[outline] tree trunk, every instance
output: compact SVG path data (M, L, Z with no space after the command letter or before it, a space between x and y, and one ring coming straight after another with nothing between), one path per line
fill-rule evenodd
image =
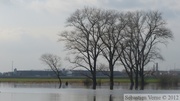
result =
M93 73L92 77L93 76L92 80L93 78L93 88L95 91L97 83L96 78L96 67L97 57L95 57L94 60L94 68L92 73ZM95 51L95 53L96 53L96 52Z
M113 69L111 69L110 74L110 90L113 90L114 82L114 74Z
M138 78L139 72L138 67L136 67L135 78L135 90L138 90L139 82Z
M141 85L140 89L143 90L144 90L144 84L145 86L144 81L144 68L142 68L140 69L141 77Z
M59 88L61 88L62 82L60 77L58 75L59 84Z
M134 75L130 74L130 84L131 82L130 86L130 90L133 90L134 84L133 76Z
M145 86L144 79L144 71L142 67L141 72L141 85L140 89L143 90L144 90L144 84Z
M141 79L141 90L144 90L144 84L145 86L144 81L144 76L142 76Z
M97 83L96 78L96 69L93 73L93 79L92 77L93 81L93 88L95 91Z

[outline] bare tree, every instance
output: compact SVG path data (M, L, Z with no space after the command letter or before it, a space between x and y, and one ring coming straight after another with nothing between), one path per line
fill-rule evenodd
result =
M126 25L127 22L124 19L124 14L122 13L116 12L118 11L112 11L110 10L106 12L106 19L108 19L105 27L105 31L101 37L102 43L103 41L102 54L107 61L108 61L110 74L109 76L110 82L110 88L112 91L114 84L114 67L120 56L119 54L121 54L121 47L119 43L121 43L123 40L124 29Z
M160 50L157 45L161 44L165 44L167 43L169 39L173 39L173 35L171 31L166 27L166 23L164 19L163 20L162 15L160 12L156 11L142 12L144 11L139 11L135 12L129 12L128 15L128 23L126 27L126 39L130 39L126 41L126 49L124 50L126 53L126 59L133 62L129 62L128 64L132 64L129 66L129 70L130 68L134 69L135 75L135 89L137 89L139 84L138 83L139 80L138 79L140 75L141 85L140 89L144 90L144 74L145 76L144 70L145 66L150 62L157 60L155 59L159 59L163 60L163 58L159 50ZM129 50L128 51L128 52L125 51Z
M137 64L135 63L138 63L138 59L137 54L138 56L139 51L137 47L139 46L139 41L137 41L136 34L135 35L136 30L135 28L135 24L132 24L137 21L133 21L135 13L131 12L127 12L125 16L127 17L124 17L127 22L128 22L124 30L125 30L124 36L123 38L124 42L122 44L122 42L120 43L121 47L122 53L118 55L122 55L120 56L120 60L125 69L125 70L129 77L131 83L130 88L130 90L132 90L134 86L134 76L135 78L135 89L139 88L138 87L138 78L139 72L138 74L139 70L137 69L139 69Z
M124 67L126 72L129 77L131 85L130 86L130 90L132 90L134 86L134 74L135 64L133 54L133 50L131 46L132 45L128 46L130 45L127 45L132 43L122 43L121 46L123 48L119 49L122 50L121 54L118 55L120 55L120 59L119 59ZM130 39L129 41L131 42ZM128 40L127 38L126 40Z
M75 56L74 60L70 62L75 64L75 67L82 67L88 70L92 76L86 75L93 80L93 89L96 89L96 73L98 60L99 55L101 55L107 60L109 65L109 69L110 89L113 89L114 81L114 66L118 60L120 60L126 71L131 81L131 85L130 89L133 89L134 83L135 80L135 89L138 89L138 82L140 77L141 83L141 89L144 89L144 69L146 65L150 62L155 61L155 59L159 59L163 60L159 50L161 50L156 46L161 43L166 44L168 40L173 38L171 31L166 27L166 23L161 14L157 11L153 11L145 12L141 11L122 13L117 11L109 10L105 10L94 8L87 8L89 7L83 9L75 11L67 20L67 25L70 29L60 34L60 41L66 41L66 48L72 52Z
M50 67L51 69L56 75L59 81L59 88L61 88L62 83L60 75L60 70L61 62L61 58L59 56L51 54L43 54L40 59L40 60Z
M80 10L76 10L67 20L67 26L71 28L71 30L67 31L64 32L60 34L60 41L65 41L66 43L66 48L70 50L75 56L75 58L72 62L72 59L70 62L75 64L76 66L74 67L82 67L88 70L91 74L91 76L87 75L88 77L92 79L93 83L93 89L96 89L96 70L97 60L100 53L101 52L100 48L102 45L102 41L101 43L100 36L101 36L104 29L103 29L106 22L104 14L105 11L101 10L102 9L90 8L86 7L86 8Z

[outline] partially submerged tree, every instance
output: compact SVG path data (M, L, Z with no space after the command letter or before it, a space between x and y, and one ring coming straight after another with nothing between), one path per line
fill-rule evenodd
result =
M139 77L141 81L141 88L139 89L144 89L144 78L145 72L144 74L145 67L148 63L153 61L156 59L163 59L157 46L157 45L162 44L166 44L168 40L174 38L171 32L166 26L166 22L162 17L161 13L157 11L153 11L145 12L141 11L122 13L117 11L109 10L105 10L94 8L85 8L80 10L76 10L67 20L67 26L70 27L68 30L60 34L60 40L66 42L66 48L70 50L75 56L74 60L70 62L76 64L76 67L82 67L88 70L92 76L86 75L93 80L93 89L96 89L96 75L98 59L99 55L101 55L108 61L110 85L110 89L113 89L114 81L113 82L114 76L114 67L118 60L120 60L126 71L131 81L131 85L130 89L134 89L133 88L135 82L135 89L138 89L139 83Z
M135 64L133 54L133 50L131 46L132 45L127 45L132 43L123 43L121 44L122 50L121 48L122 51L120 55L119 53L120 57L119 60L120 60L125 69L126 72L129 77L131 85L130 83L130 90L132 90L134 86L134 74ZM130 39L129 41L131 42Z
M75 59L70 63L74 63L76 66L77 67L82 67L88 70L91 74L91 76L87 75L93 82L93 89L96 89L96 70L97 60L101 50L100 49L101 45L102 46L101 40L100 42L100 37L102 33L104 27L104 23L106 23L103 16L104 12L103 10L94 8L85 8L81 10L76 10L67 20L67 26L71 28L71 30L67 31L64 32L60 34L60 41L65 41L66 43L66 48L72 51L72 55L73 53L75 55Z
M101 49L103 57L108 61L109 69L110 73L109 77L110 81L110 88L112 91L114 84L114 67L120 56L121 52L121 47L119 43L123 41L122 38L123 40L124 29L126 25L127 22L124 19L124 14L122 13L116 12L118 11L112 11L110 10L106 12L106 16L105 19L107 19L107 22L104 28L105 31L104 32L102 36L101 34L101 39L103 43L103 47Z
M164 19L163 20L162 15L161 13L157 11L142 12L136 11L138 12L129 12L128 15L128 23L125 29L126 35L126 42L124 51L123 53L127 54L123 57L124 61L128 60L130 62L124 62L126 63L124 66L128 67L129 70L133 69L135 74L135 89L138 89L138 79L140 75L141 85L140 89L144 90L144 80L145 72L144 74L145 67L148 63L154 61L155 59L159 59L163 60L159 50L160 50L157 45L161 44L165 44L169 41L168 40L173 38L173 35L171 31L166 27L166 23Z
M59 81L59 88L61 88L62 83L60 75L60 70L61 62L61 58L59 56L51 54L43 54L40 59L40 60L50 67L53 72L54 72L57 77Z
M93 89L95 89L96 83L96 72L97 60L100 53L102 53L103 57L105 57L108 62L109 66L110 74L110 89L113 89L114 81L113 82L114 76L114 66L119 57L116 50L117 50L119 41L121 41L122 37L123 29L125 27L126 23L123 19L123 14L116 11L110 10L105 10L93 8L85 8L81 10L77 10L67 21L68 27L69 25L72 29L73 30L64 32L60 35L62 39L60 39L66 41L66 45L67 49L71 50L76 54L75 61L72 63L75 63L77 67L83 67L90 71L92 75L93 87Z

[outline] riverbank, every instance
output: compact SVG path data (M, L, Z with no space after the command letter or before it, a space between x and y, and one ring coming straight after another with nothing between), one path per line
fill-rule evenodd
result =
M59 82L59 80L55 78L0 78L0 82L10 82L25 83L54 83ZM65 82L74 83L78 83L91 82L91 80L84 78L62 78L62 82L65 83ZM129 79L127 78L115 78L114 81L116 83L130 83ZM157 83L161 80L154 78L149 78L145 79L146 83ZM109 79L107 78L98 78L97 81L97 83L108 83L109 81Z

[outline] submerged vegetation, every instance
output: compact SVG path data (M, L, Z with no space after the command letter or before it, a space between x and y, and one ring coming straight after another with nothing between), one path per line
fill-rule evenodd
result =
M166 88L168 87L169 88L178 86L178 84L180 80L180 78L178 76L174 75L162 75L161 77L160 75L159 83L161 87Z

